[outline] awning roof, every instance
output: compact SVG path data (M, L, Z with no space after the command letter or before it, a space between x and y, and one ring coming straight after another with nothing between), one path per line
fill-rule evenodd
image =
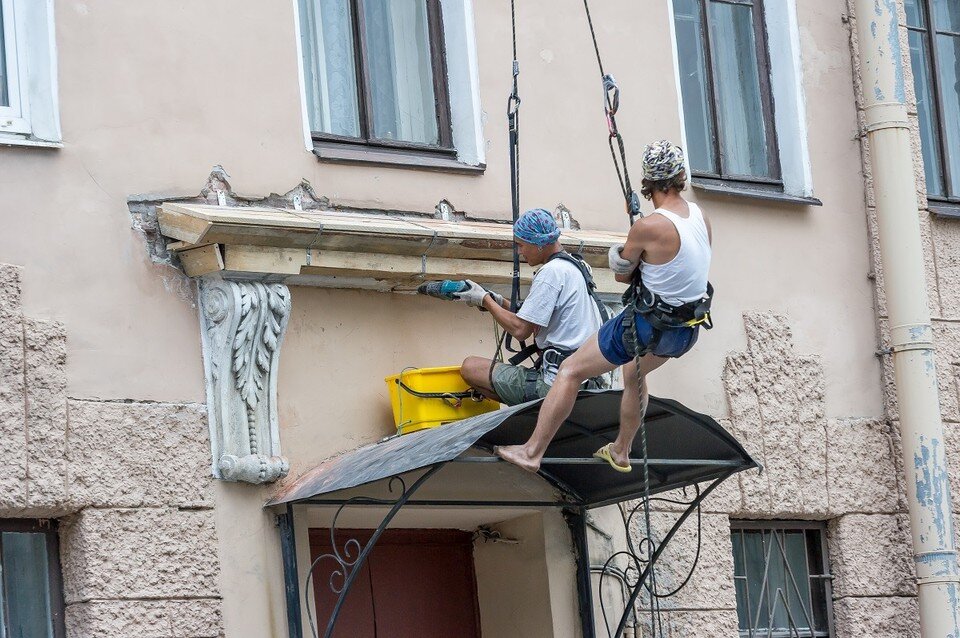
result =
M443 462L491 460L475 455L457 459L473 446L488 449L493 446L520 443L526 440L533 430L542 400L538 400L488 413L432 429L417 432L368 445L326 461L286 485L268 502L267 506L306 500L355 487ZM621 391L582 391L571 415L563 425L547 451L541 475L562 491L564 497L578 504L593 507L642 497L644 493L643 470L637 464L631 473L620 473L591 458L593 452L617 436ZM735 439L712 418L692 411L672 400L651 397L647 413L648 453L652 494L686 486L759 466ZM643 458L639 435L635 441L632 459Z

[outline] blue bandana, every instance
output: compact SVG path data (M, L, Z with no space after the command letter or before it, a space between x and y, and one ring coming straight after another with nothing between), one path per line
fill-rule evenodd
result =
M551 213L544 209L533 209L521 214L514 226L514 233L517 238L528 243L539 246L549 245L557 241L560 235L560 231Z

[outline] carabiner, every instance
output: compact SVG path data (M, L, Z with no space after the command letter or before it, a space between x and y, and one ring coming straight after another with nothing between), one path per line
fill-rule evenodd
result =
M618 112L620 91L615 78L609 74L605 74L602 79L605 107L605 111L610 115L614 115Z

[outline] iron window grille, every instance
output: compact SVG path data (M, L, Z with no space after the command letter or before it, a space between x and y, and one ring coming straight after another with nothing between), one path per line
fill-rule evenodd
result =
M384 78L390 63L373 54L373 49L383 44L370 39L368 28L372 21L372 15L384 0L345 0L349 15L352 60L338 61L339 71L354 74L356 88L358 131L356 135L334 133L320 130L311 121L311 136L314 142L333 147L341 145L374 147L385 151L410 152L456 157L456 151L453 145L445 49L440 0L418 0L425 11L429 53L429 69L436 123L436 140L428 142L411 141L377 134L375 96L383 94L382 87L378 87L374 75ZM303 55L307 66L315 52L307 50L306 30L311 28L305 16L310 15L312 7L319 6L323 0L300 0L301 12L301 33L304 43ZM414 38L414 33L403 33L404 38Z
M22 636L49 638L64 638L65 634L62 586L59 558L57 526L55 521L24 519L0 519L0 638L18 638Z
M955 125L960 114L960 0L906 0L905 5L911 60L921 135L921 144L929 199L960 203L960 129Z
M734 573L739 630L741 638L829 638L834 636L831 600L831 579L826 544L826 526L823 522L800 521L731 521L731 536L733 547Z
M709 184L738 183L753 189L783 191L783 185L774 116L774 106L770 78L770 65L762 0L674 0L674 10L688 155L694 180ZM737 144L740 156L746 150L748 167L734 150ZM741 84L736 89L731 93L726 87L738 80ZM735 114L742 121L731 122ZM728 32L721 34L721 23Z

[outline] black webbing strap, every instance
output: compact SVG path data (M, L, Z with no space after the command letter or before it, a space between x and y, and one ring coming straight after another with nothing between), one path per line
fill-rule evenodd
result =
M521 102L518 88L519 66L517 50L517 38L515 0L511 0L511 16L512 50L513 57L512 66L512 89L508 100L507 109L509 148L512 222L515 226L520 214L520 167L519 144L519 109ZM512 251L513 269L510 302L510 311L516 313L520 305L520 269L519 250L517 245L514 241ZM505 342L508 352L517 352L513 345L513 337L507 332ZM521 348L527 347L521 341Z
M608 144L620 187L623 194L631 226L637 216L641 214L639 196L632 187L627 162L624 140L618 129L616 115L619 108L620 96L619 88L613 76L605 73L589 6L588 0L583 0L583 2L602 82L604 107L608 130Z

